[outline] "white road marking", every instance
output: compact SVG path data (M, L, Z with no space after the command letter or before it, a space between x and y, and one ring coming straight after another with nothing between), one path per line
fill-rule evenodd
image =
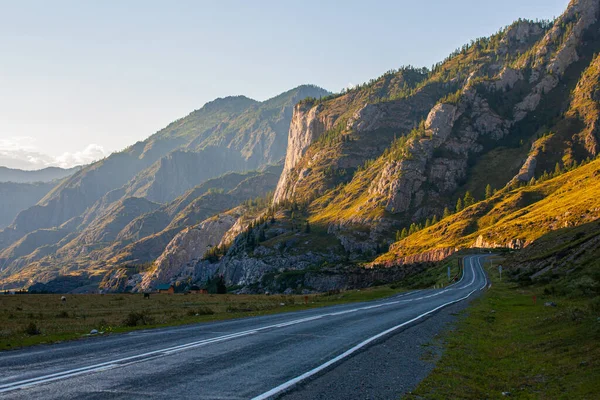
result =
M120 367L162 356L170 355L181 351L250 335L269 329L281 328L326 317L334 316L366 310L438 296L451 290L450 286L446 289L429 295L407 300L398 300L336 312L323 314L266 326L254 329L202 340L148 352L105 362L37 377L13 382L0 385L0 393L23 389L41 384L94 372L98 372ZM423 317L446 305L463 300L471 295L474 291L463 298L446 304L391 329L396 329ZM399 298L415 294L420 291L414 291L394 297ZM474 277L470 284L459 289L463 289L471 285L475 281ZM471 272L475 273L471 261ZM460 280L457 284L463 280L465 273ZM376 339L370 338L368 343Z
M485 282L481 288L473 290L467 295L459 299L445 303L409 320L384 331L367 339L343 353L319 366L272 389L264 393L253 398L252 400L266 400L287 390L298 383L312 376L334 364L347 357L376 340L391 333L436 311L449 305L465 300L477 291L487 286L487 278L483 272ZM470 259L471 268L474 274L473 264ZM481 265L479 262L479 266L481 269ZM471 283L472 284L475 279L473 279Z

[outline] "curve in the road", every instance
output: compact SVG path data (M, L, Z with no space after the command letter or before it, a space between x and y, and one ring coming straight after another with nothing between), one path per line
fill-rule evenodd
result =
M399 329L415 322L441 309L469 298L471 295L479 290L483 290L487 285L487 277L484 283L480 288L474 289L465 296L461 298L447 302L434 308L411 319L379 333L367 339L343 353L311 370L284 383L264 393L253 398L252 400L263 400L268 399L288 390L299 383L313 376L348 357L354 353L379 339L392 333ZM482 268L479 257L477 259L478 266L485 278L485 273ZM473 279L466 287L472 285L475 280L475 274L473 274ZM436 294L430 296L425 296L414 300L435 296ZM447 289L438 293L442 293L448 291ZM463 273L461 280L465 277Z

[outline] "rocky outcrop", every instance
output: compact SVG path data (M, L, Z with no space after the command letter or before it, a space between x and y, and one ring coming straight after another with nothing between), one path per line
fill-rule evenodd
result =
M549 140L551 140L551 136L546 136L535 141L532 146L527 158L523 163L517 175L513 178L511 182L528 182L535 177L536 173L536 169L538 164L538 159L545 148Z
M524 60L520 67L525 67L525 62L531 62L533 69L528 82L533 85L531 92L519 103L515 107L513 112L515 121L520 121L530 112L536 109L543 95L549 92L557 86L562 76L569 66L580 59L576 48L581 44L583 35L590 26L597 22L597 18L600 5L596 0L573 0L565 12L557 20L552 28L539 43L533 60ZM555 48L555 43L562 38L560 48ZM570 30L566 31L566 26L571 26Z
M324 109L322 103L314 106L310 103L302 103L295 106L289 131L288 138L288 143L284 167L274 195L273 203L278 203L290 197L289 187L292 170L297 164L305 153L309 146L325 132L333 127L334 118L324 118L320 116L320 112Z
M409 140L407 146L409 157L404 157L400 160L389 160L384 166L378 178L374 181L369 189L370 194L383 199L387 211L394 213L400 213L405 212L412 208L420 207L425 195L422 185L427 181L444 188L455 188L457 183L451 179L460 177L455 171L461 171L465 167L461 161L457 163L449 159L444 160L445 166L454 168L443 168L439 162L432 169L433 174L428 176L427 167L433 156L433 151L446 143L460 114L457 107L453 105L440 103L433 108L429 114L425 123L425 134L420 138L416 137ZM459 152L467 151L462 145L452 149ZM429 178L441 178L441 180L434 181ZM439 176L441 171L444 176Z
M479 235L476 240L471 247L474 248L506 248L516 250L526 247L529 243L521 239L517 238L509 240L508 242L500 243L493 241L489 241L485 239L482 235Z
M157 284L170 282L173 279L182 275L185 269L191 265L194 261L198 262L208 249L218 245L227 231L233 226L236 221L236 217L229 215L222 215L205 221L194 227L185 230L176 235L168 245L163 253L155 262L155 270L144 277L141 283L141 289L144 290L154 288Z
M374 262L370 265L374 267L386 267L386 268L403 265L414 265L422 263L437 262L442 261L460 250L457 248L437 248L430 250L421 253L395 257L393 260L388 260L382 266L379 262ZM395 248L393 245L390 249L391 252L397 252L402 253L400 248Z

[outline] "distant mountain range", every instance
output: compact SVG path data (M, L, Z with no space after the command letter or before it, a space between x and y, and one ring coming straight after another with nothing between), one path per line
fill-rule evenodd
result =
M80 166L67 169L52 167L32 171L0 167L0 229L9 225L14 219L18 213L34 205L46 195L53 187L57 185L59 180L69 176L81 169Z
M35 205L19 213L11 224L0 232L0 248L4 250L0 256L0 277L22 282L20 276L26 273L29 279L45 281L63 272L53 267L66 263L83 266L85 270L112 271L112 265L108 269L105 257L115 256L123 245L134 246L130 253L139 255L139 248L149 252L135 262L147 262L150 254L158 256L178 230L214 215L201 210L225 211L248 199L262 196L274 188L279 175L263 169L270 165L280 163L287 149L287 135L294 105L305 98L328 96L328 92L315 86L305 85L288 91L261 103L243 96L228 97L210 102L187 116L172 123L146 140L83 168L54 187ZM250 187L241 186L237 192L229 193L250 176L244 176L232 186L226 177L205 187L215 178L234 171L240 172L253 171L260 176ZM190 209L193 218L166 209L190 189L198 199L190 197L184 202L195 204L196 209ZM200 200L210 188L215 200ZM170 225L168 232L160 233ZM173 217L182 223L172 222ZM204 184L204 189L194 188ZM44 273L38 273L43 265Z
M73 174L81 169L81 166L65 169L57 167L49 167L38 170L26 170L14 169L0 166L0 182L26 183L47 182L64 178Z

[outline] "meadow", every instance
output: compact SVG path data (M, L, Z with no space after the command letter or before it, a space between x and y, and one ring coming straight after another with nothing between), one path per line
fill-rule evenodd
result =
M58 342L87 336L94 328L100 334L111 334L138 329L178 325L293 311L348 302L371 300L391 295L403 289L398 287L382 286L359 291L355 290L331 294L295 295L174 294L151 294L150 299L144 299L143 294L83 294L65 295L66 301L61 301L61 295L53 294L32 294L0 295L0 351L37 344Z
M490 268L488 263L488 273L493 282L492 286L466 310L457 326L447 332L441 340L445 350L432 373L406 398L411 399L448 399L452 398L471 399L517 398L522 399L593 399L600 391L600 302L586 297L552 293L548 286L541 285L523 286L505 278L501 281L496 268Z

